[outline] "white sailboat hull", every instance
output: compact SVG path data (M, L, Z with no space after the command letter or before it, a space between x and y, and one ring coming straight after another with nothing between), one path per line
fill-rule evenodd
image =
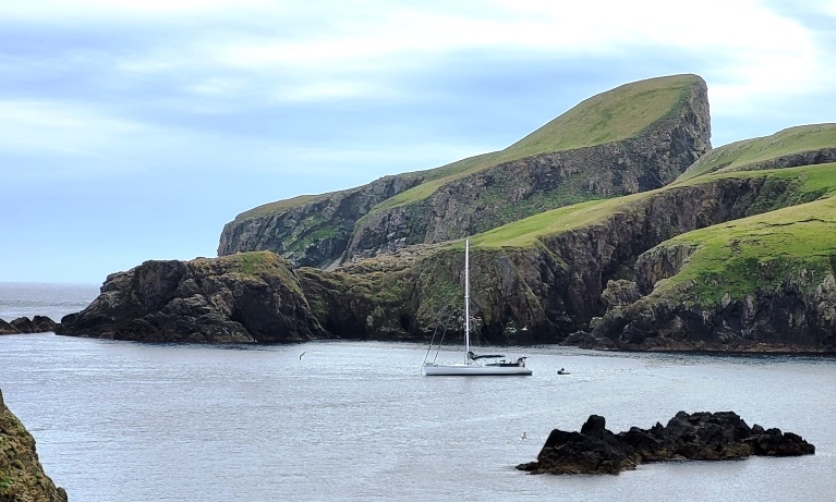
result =
M424 366L424 374L427 376L507 376L523 376L532 375L533 371L523 366L493 366L471 365L460 364L454 365L448 365L428 364Z

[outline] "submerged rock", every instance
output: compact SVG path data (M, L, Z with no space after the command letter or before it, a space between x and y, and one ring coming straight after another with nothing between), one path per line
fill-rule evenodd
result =
M537 461L518 465L517 469L537 474L617 474L622 471L635 469L640 463L673 460L726 460L747 458L752 455L771 456L795 456L815 453L815 447L796 434L790 432L784 433L775 428L766 430L757 424L750 428L735 412L701 412L690 414L680 410L664 427L659 423L646 431L634 426L628 431L615 434L606 429L604 416L591 415L579 432L569 432L556 429L552 431L537 457Z

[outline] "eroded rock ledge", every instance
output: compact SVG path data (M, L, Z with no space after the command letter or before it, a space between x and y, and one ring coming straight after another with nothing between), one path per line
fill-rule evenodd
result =
M750 428L743 419L733 412L699 412L692 414L680 411L664 426L658 423L647 431L633 426L629 431L615 434L605 428L605 417L591 415L579 432L569 432L556 429L552 431L538 455L537 461L518 465L517 469L537 474L617 474L622 471L635 469L640 463L676 460L721 460L742 459L753 455L768 456L797 456L815 453L815 447L796 434L789 432L783 433L777 428L765 429L757 424Z

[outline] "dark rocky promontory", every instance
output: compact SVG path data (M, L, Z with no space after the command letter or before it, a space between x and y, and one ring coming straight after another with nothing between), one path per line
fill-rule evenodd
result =
M272 253L254 253L217 259L196 259L188 262L174 261L149 261L131 270L110 275L99 296L82 312L65 316L55 333L90 337L151 342L230 343L286 343L303 341L322 336L323 330L311 313L295 273L284 259Z
M789 432L784 433L777 428L765 429L758 425L749 427L743 419L733 412L698 412L691 415L681 410L664 426L658 423L647 431L634 426L628 431L615 434L605 428L605 417L591 415L579 432L569 432L556 429L552 431L534 462L518 465L518 469L537 474L617 474L622 471L635 469L640 463L676 460L723 460L742 459L753 455L768 456L797 456L815 453L815 447L796 434Z

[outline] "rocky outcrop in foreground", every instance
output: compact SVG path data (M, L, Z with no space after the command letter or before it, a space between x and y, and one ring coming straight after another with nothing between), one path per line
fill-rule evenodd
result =
M0 319L0 335L9 334L22 334L37 333L54 332L57 327L57 323L47 316L41 316L37 315L30 319L27 317L21 317L9 322Z
M750 428L735 412L701 412L690 414L680 410L664 427L659 423L647 431L633 426L629 431L615 434L605 428L605 417L591 415L579 432L569 432L556 429L552 431L534 462L518 465L518 469L537 474L617 474L622 471L635 469L640 463L676 460L721 460L742 459L753 455L766 456L797 456L815 453L815 447L796 434L789 432L783 433L777 428L765 429L757 424Z
M0 501L19 502L64 502L68 500L67 494L63 488L56 487L54 483L45 473L40 463L36 452L34 439L17 418L5 405L0 391Z

